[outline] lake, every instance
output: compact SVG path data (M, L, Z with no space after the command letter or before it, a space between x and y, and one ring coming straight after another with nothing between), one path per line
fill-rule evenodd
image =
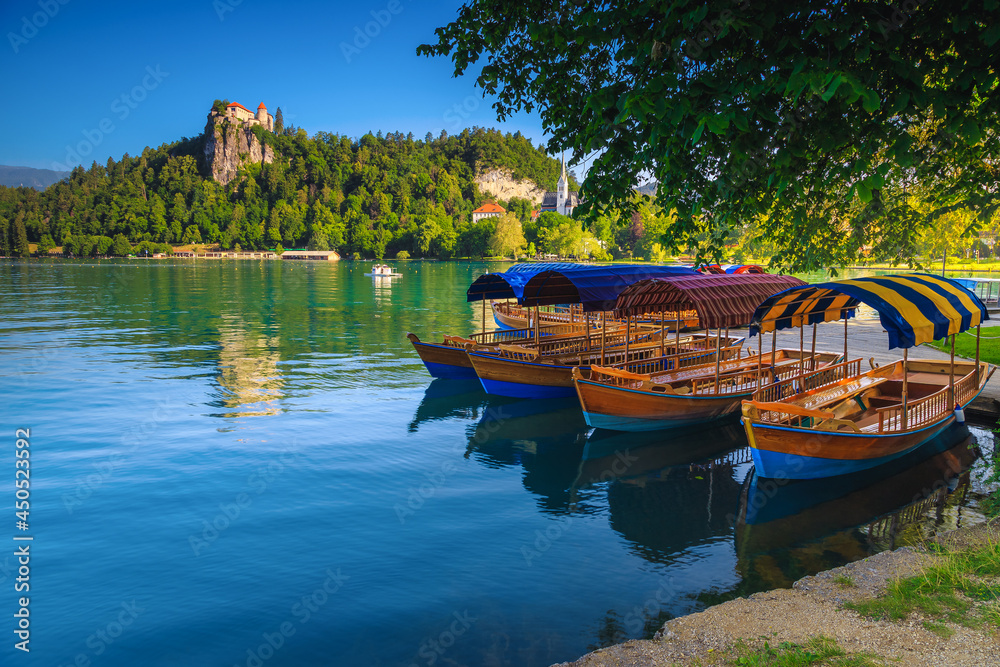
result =
M30 655L15 651L9 631L0 652L6 665L543 665L575 658L606 643L647 636L666 620L728 598L771 588L977 518L981 471L973 466L963 437L941 443L880 476L837 483L758 483L739 424L666 434L616 434L588 429L574 400L524 401L488 397L475 382L431 380L404 335L411 330L427 341L480 329L480 305L465 303L465 288L478 275L506 264L399 262L402 278L385 285L363 275L371 264L276 261L5 261L0 262L0 368L6 479L14 479L15 429L30 429L30 528L15 529L14 483L0 485L9 536L30 536ZM16 541L0 552L0 612L16 611ZM972 442L992 449L990 432L972 428Z

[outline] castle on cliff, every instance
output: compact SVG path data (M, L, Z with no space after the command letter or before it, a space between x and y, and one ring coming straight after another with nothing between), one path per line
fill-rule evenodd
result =
M226 111L226 117L250 125L248 126L259 125L270 131L274 131L274 121L273 116L268 112L266 107L263 102L259 104L256 114L252 113L250 110L238 103L234 102L227 106Z

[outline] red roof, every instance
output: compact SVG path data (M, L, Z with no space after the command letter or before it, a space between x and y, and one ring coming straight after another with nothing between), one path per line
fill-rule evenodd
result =
M227 108L236 107L238 107L249 113L253 113L250 110L238 103L233 102L235 103L230 103Z
M266 107L262 101L257 108L260 109L262 108L266 110Z
M473 213L506 213L505 209L494 203L488 203L473 211Z

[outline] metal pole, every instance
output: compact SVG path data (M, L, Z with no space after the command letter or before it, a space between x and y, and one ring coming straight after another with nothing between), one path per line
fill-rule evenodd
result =
M905 430L908 424L908 416L907 412L908 408L908 363L908 348L903 348L903 370L902 393L902 429Z
M606 330L606 312L602 310L601 315L601 337L600 352L601 364L604 365L605 361L605 352Z
M485 298L480 301L482 301L482 334L485 334L486 302Z
M980 380L980 338L981 324L977 326L976 346L975 361L975 368L977 383L977 389L979 388Z
M815 357L816 351L816 333L817 325L814 321L812 328L812 337L811 350L810 365L810 369L814 371L816 367L816 361Z
M774 371L776 360L776 341L777 323L775 320L774 324L775 328L773 329L772 336L771 364L772 378L776 379L775 371Z
M758 359L757 368L756 389L759 393L761 386L761 372L763 359L762 352L762 346L763 332L758 330Z
M661 324L660 335L660 357L665 356L665 315L663 310L661 308L660 315Z
M843 311L844 321L844 357L843 361L846 362L848 361L848 326L847 311Z
M799 381L800 379L799 386L801 392L802 390L802 383L804 376L805 359L804 358L804 322L800 319L799 327L800 333L800 346Z
M537 304L535 307L534 335L536 348L539 346L539 307Z
M630 335L630 329L632 318L631 316L626 316L626 328L625 351L625 363L628 364L629 353Z
M955 345L955 333L951 337L950 373L950 385L949 383L951 397L950 402L954 406L956 403L954 380L954 367Z
M681 319L681 314L680 309L678 306L677 320L677 324L675 332L675 349L674 354L679 356L680 352L680 341Z
M717 329L716 354L715 393L719 394L719 382L721 354L721 329Z

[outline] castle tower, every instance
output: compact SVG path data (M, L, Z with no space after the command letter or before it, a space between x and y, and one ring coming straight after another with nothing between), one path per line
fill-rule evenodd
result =
M565 159L563 156L561 174L557 182L556 197L556 211L563 215L567 215L568 185L568 179L566 174Z
M257 108L256 117L261 126L270 131L273 131L273 127L270 121L270 115L267 111L267 108L262 101Z

